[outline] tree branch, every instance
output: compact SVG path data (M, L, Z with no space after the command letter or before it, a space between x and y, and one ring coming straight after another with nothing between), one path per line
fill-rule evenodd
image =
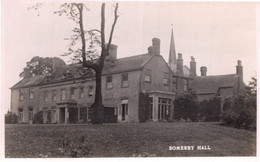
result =
M102 3L101 10L101 40L102 52L104 48L105 50L105 3Z
M116 6L114 12L114 20L110 34L109 41L107 46L107 50L108 52L112 41L113 34L116 23L119 16L117 13L118 11L118 3L116 3Z

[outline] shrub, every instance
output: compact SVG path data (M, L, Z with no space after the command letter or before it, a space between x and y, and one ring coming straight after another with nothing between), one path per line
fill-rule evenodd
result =
M242 95L238 95L236 96L235 96L226 100L225 101L224 105L226 106L224 111L222 115L222 118L225 124L227 125L231 125L237 128L239 128L244 125L245 129L250 129L248 128L253 127L253 129L256 129L256 96L248 96Z
M221 105L220 98L218 97L214 97L207 101L208 100L205 100L201 102L200 101L199 108L199 118L201 121L212 122L219 121L220 119L221 110L220 109Z
M5 124L17 124L18 122L18 115L17 117L16 113L10 112L8 111L6 115L5 113Z
M229 109L225 111L224 111L222 115L222 119L225 123L227 125L233 125L236 121L237 117L238 119L238 114L233 111L234 110Z
M40 111L36 113L33 118L33 124L43 124L43 111Z
M87 123L88 121L87 117L88 113L88 111L87 107L83 107L81 108L80 109L80 121L82 121L82 123Z
M188 120L188 118L193 122L198 121L198 107L197 96L195 92L192 91L188 93L178 97L174 100L174 111L175 117L178 121L179 120L182 118L186 120Z
M148 121L149 115L150 99L148 94L146 93L140 92L139 95L139 110L138 108L139 112L138 115L140 123L141 122L145 122L147 119Z

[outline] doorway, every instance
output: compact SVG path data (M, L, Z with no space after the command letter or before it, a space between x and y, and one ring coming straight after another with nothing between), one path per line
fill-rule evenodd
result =
M122 117L122 121L125 121L126 120L126 116L128 113L128 104L122 104L122 115L121 113Z
M65 108L60 108L59 118L59 122L60 124L64 124L65 122Z

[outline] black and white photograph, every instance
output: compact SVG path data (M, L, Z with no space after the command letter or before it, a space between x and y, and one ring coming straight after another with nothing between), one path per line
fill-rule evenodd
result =
M84 158L88 159L121 158L141 159L145 157L153 160L158 158L169 158L172 162L177 158L213 157L217 158L230 157L251 158L251 162L257 160L257 93L258 67L260 16L260 2L212 2L208 1L192 2L168 1L93 1L3 0L1 7L1 91L2 143L3 159L40 158L51 159Z

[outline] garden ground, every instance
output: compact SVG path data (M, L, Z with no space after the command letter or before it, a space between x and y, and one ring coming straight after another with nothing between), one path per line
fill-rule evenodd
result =
M171 157L180 156L256 156L256 132L247 130L221 126L217 123L191 123L178 122L174 123L123 123L96 125L9 125L5 125L5 156L13 158L20 157L61 157L68 156L62 152L62 139L67 139L72 140L84 137L87 144L91 150L91 154L84 156L95 157L120 157L143 156ZM169 150L169 146L209 146L212 150L196 150L195 148L191 151Z

